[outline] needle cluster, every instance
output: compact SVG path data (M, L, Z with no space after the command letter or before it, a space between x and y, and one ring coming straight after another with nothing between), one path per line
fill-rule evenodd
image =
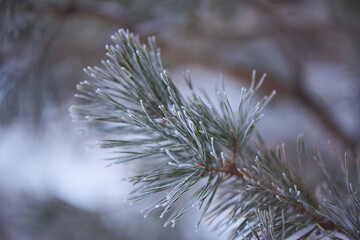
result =
M298 162L288 160L284 145L269 149L259 136L253 137L256 124L262 116L262 111L274 95L275 91L257 101L256 93L266 75L256 83L255 71L249 89L242 88L236 108L230 105L224 89L217 90L217 99L215 103L204 95L200 96L193 88L190 75L186 72L185 79L192 94L186 97L174 86L170 75L164 68L154 37L150 37L147 45L142 45L137 36L124 30L120 30L111 37L115 45L106 46L108 59L102 62L102 67L89 67L83 70L92 78L79 84L77 97L85 99L85 104L71 107L74 119L103 123L92 126L110 138L101 141L100 147L116 149L116 156L110 160L115 164L138 160L143 166L151 166L148 170L139 173L128 180L135 185L135 189L129 197L130 201L135 202L150 196L156 196L157 200L142 212L146 215L157 209L161 209L160 218L167 217L163 226L172 225L191 207L197 207L201 212L198 226L204 218L217 229L230 232L230 239L285 239L296 234L299 239L306 239L310 236L325 237L347 236L352 239L360 239L360 202L357 193L359 182L352 183L349 176L348 157L343 162L344 181L340 183L333 181L319 152L315 158L323 172L325 181L321 186L321 199L312 192L303 180L307 170L303 167L309 158L306 153L303 138L299 137Z

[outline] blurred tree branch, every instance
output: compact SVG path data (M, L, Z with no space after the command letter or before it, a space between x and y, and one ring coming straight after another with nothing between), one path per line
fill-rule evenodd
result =
M239 43L260 38L268 39L276 43L291 66L292 70L292 79L286 79L280 74L262 68L262 66L253 66L260 72L267 72L270 77L268 81L264 85L264 90L276 88L280 97L291 97L296 99L315 115L319 121L347 147L354 151L358 144L357 140L345 133L344 129L335 121L333 116L327 109L324 103L320 103L319 99L311 95L304 86L304 82L303 65L306 60L306 51L300 48L297 42L297 37L306 36L310 36L316 42L321 44L321 40L326 38L330 34L358 39L360 35L360 27L355 24L350 24L338 21L324 22L316 22L313 24L304 24L288 23L279 17L279 7L271 2L256 1L249 3L244 1L254 9L262 14L268 22L263 28L242 33L236 32L233 34L231 29L224 28L221 32L222 38L230 41ZM46 6L38 8L33 8L29 5L23 5L20 11L22 12L45 16L53 16L59 18L65 18L71 16L84 16L99 19L131 30L140 35L147 34L156 34L161 30L157 24L147 24L145 28L143 24L134 22L127 11L117 2L103 2L91 1L87 4L83 4L79 2L68 1L61 5L57 6ZM201 64L213 67L220 68L227 73L237 78L248 79L248 75L249 69L236 62L230 64L224 63L224 57L205 54L199 54L179 44L174 44L168 41L164 38L159 37L158 40L161 47L166 49L169 54L167 56L184 62L197 61ZM190 34L186 37L194 38L201 42L219 38L217 30L208 32L196 26L204 23L200 21L204 14L201 11L202 4L200 0L191 12L191 16L195 25L190 28ZM315 54L321 57L326 56L322 49L316 49ZM292 85L282 84L288 81L292 82ZM171 26L172 22L168 23L163 23Z

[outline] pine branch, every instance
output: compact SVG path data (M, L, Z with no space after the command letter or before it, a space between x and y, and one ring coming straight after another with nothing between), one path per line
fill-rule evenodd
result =
M88 102L81 106L75 106L71 109L74 119L104 122L104 127L98 127L99 131L104 132L113 139L103 140L100 147L119 149L118 156L110 159L114 164L137 160L154 167L128 179L137 187L128 198L134 203L152 195L159 196L158 201L142 211L146 216L157 208L162 208L161 219L175 207L179 199L187 199L186 204L174 210L166 220L164 226L175 223L189 208L196 206L201 212L197 227L205 217L217 229L232 229L230 238L242 237L246 239L284 239L299 233L299 239L305 239L315 232L321 236L339 233L358 240L359 230L360 202L355 190L348 177L348 163L345 164L344 170L347 193L343 193L337 183L332 181L319 154L317 158L327 180L324 190L330 190L330 195L322 194L327 200L319 201L304 183L302 178L307 170L301 168L307 159L303 139L299 139L297 172L287 158L285 147L267 148L259 135L256 140L250 140L256 124L262 116L261 112L275 94L275 91L254 104L254 98L266 75L256 84L254 71L250 89L242 88L239 103L236 109L231 106L223 88L217 92L217 104L212 103L206 96L200 97L193 88L189 74L185 74L185 79L192 93L190 97L183 96L173 84L170 76L163 66L158 48L153 37L149 38L148 46L140 44L138 37L121 29L111 37L116 45L106 47L109 60L102 61L103 67L88 67L85 71L92 77L92 81L84 81L78 85L79 96ZM189 198L186 193L190 191L194 192Z

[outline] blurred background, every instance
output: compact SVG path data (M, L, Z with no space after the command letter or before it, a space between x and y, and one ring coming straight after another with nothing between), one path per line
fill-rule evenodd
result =
M285 142L290 156L296 156L297 135L303 132L310 152L316 142L325 152L330 152L327 143L328 138L335 144L341 154L345 150L353 154L358 150L360 131L360 0L305 0L299 1L271 0L109 0L105 1L87 0L0 0L0 239L11 240L48 240L73 239L78 240L107 239L226 239L226 232L220 236L205 224L195 233L195 213L189 214L174 228L163 228L161 219L155 213L145 220L139 210L150 204L145 201L131 207L124 200L132 187L122 180L131 175L135 167L131 165L106 167L107 163L102 161L108 153L87 146L95 143L95 138L79 133L79 124L72 123L68 108L77 101L73 97L77 83L87 78L81 69L89 65L100 65L100 60L105 58L105 44L111 44L109 36L122 27L138 34L145 42L148 35L155 35L162 52L164 64L171 74L176 85L180 88L186 87L181 74L189 69L196 86L214 96L220 73L224 76L225 85L232 103L237 103L240 87L249 85L252 70L256 69L258 78L265 72L267 77L259 94L268 94L275 88L278 94L265 111L258 128L269 146ZM335 162L330 161L330 165L337 167Z

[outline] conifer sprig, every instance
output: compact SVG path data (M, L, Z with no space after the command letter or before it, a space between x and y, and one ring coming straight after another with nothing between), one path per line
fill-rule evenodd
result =
M98 125L97 129L107 134L112 139L102 140L100 147L117 149L117 156L111 159L112 163L122 163L139 159L139 164L151 166L149 170L139 173L129 179L137 187L129 197L133 203L152 195L158 196L158 201L142 211L146 215L158 208L162 209L161 218L168 215L164 225L173 224L189 209L195 205L201 212L198 226L204 217L214 225L216 229L232 229L230 238L242 237L246 239L284 239L297 233L300 239L304 239L316 232L321 236L341 233L356 239L359 234L359 199L353 186L348 179L347 160L344 169L347 196L351 198L351 202L345 200L344 195L328 175L320 157L319 163L328 181L326 186L330 191L329 200L319 202L308 189L300 175L307 170L296 171L287 158L284 146L268 149L260 137L256 140L250 140L256 124L262 116L261 112L275 94L274 92L255 103L255 95L266 75L256 84L254 72L249 90L243 87L240 92L239 103L236 109L231 106L223 89L217 92L217 103L213 104L209 99L199 96L193 88L189 74L184 77L192 93L190 97L181 96L164 67L153 37L149 38L148 45L141 45L138 38L128 31L120 30L111 37L115 45L106 46L108 61L102 61L103 67L89 67L83 70L92 77L92 81L84 81L78 85L79 94L77 96L86 100L85 105L71 107L74 119L105 122L104 128ZM299 162L297 168L301 169L307 158L303 140L300 136L298 151ZM182 198L187 198L186 204L177 208L175 204ZM344 214L348 214L346 222L340 222ZM185 193L190 190L194 193L189 198Z

